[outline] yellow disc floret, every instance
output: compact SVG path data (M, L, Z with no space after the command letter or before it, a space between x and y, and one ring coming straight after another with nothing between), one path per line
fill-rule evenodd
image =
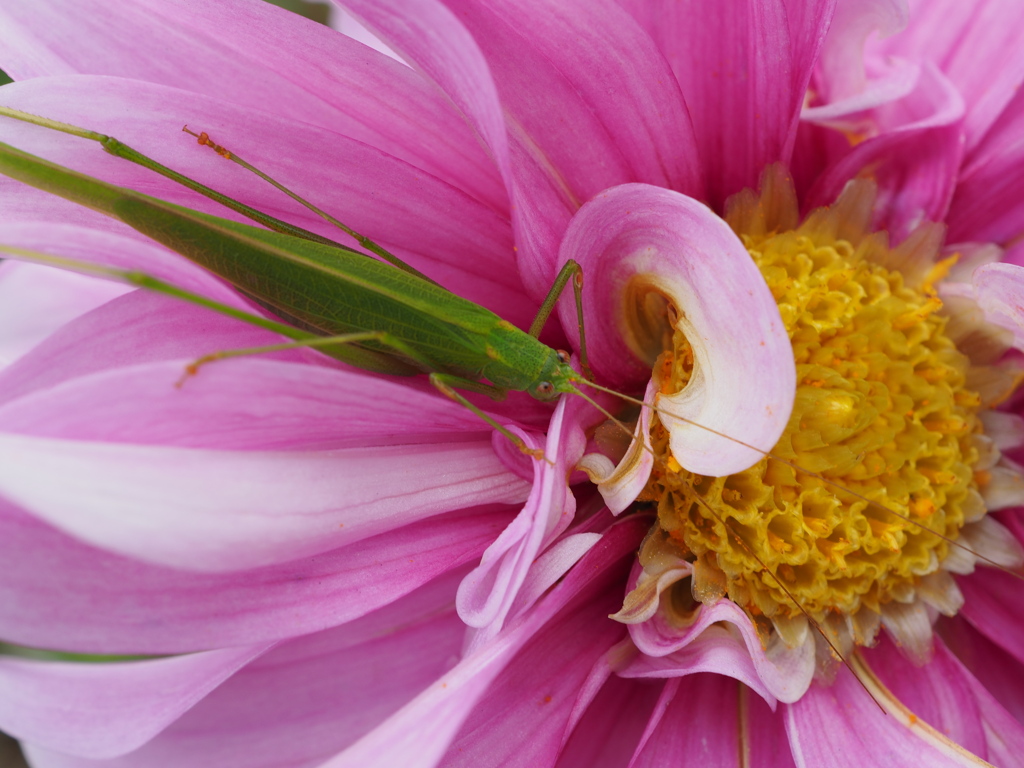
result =
M984 511L972 468L978 460L979 396L965 387L970 363L945 333L946 319L935 311L943 306L928 283L910 288L899 272L884 267L846 240L803 227L783 232L741 234L776 300L793 345L798 384L792 417L772 456L743 472L726 477L705 477L684 471L670 454L667 430L655 421L651 438L658 460L643 497L657 501L659 526L701 564L724 574L728 596L751 614L783 622L804 612L819 620L833 611L851 615L866 607L877 614L887 602L912 600L919 577L936 571L962 526ZM686 339L678 332L657 365L663 393L678 392L688 381L694 363Z

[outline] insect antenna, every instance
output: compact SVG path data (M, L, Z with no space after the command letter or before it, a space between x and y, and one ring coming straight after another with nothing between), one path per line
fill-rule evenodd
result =
M352 229L336 218L305 199L261 170L241 158L236 154L213 141L206 132L194 133L186 124L181 130L196 138L198 144L208 147L222 157L231 161L257 176L309 210L325 221L356 240L360 245L386 261L399 268L436 285L437 283L400 259L369 238Z
M766 458L778 462L810 477L814 477L832 488L847 493L871 506L884 511L941 539L951 545L969 553L978 559L1024 582L1024 575L1017 570L1006 566L972 549L956 539L932 529L909 516L887 506L812 470L806 469L799 464L774 453L692 420L661 408L653 404L600 385L587 381L586 385L613 395L626 401L649 408L660 414L664 414L761 454Z
M577 395L608 418L611 422L631 440L637 439L635 433L624 423L614 416L606 409L595 400L583 392L577 389L573 394ZM640 440L639 445L641 448L651 454L655 461L660 461L659 457L654 453L653 449L648 446L644 440Z
M726 519L721 517L698 493L693 497L727 530L742 548L748 552L761 566L764 572L770 575L775 582L791 601L800 611L827 644L835 655L842 663L850 671L867 694L883 713L888 713L840 650L821 625L799 602L777 574L771 570L763 560Z

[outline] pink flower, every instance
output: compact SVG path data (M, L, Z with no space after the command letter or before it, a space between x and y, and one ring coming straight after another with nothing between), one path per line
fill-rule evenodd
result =
M600 382L639 393L646 383L668 412L639 414L641 440L614 466L616 433L579 399L566 398L552 411L523 397L488 406L554 461L530 463L473 416L423 386L345 370L305 351L214 364L176 390L183 365L202 353L265 343L276 337L172 301L8 263L0 271L3 311L18 318L0 377L0 636L10 643L80 653L167 657L96 664L0 658L0 727L22 739L35 766L393 765L654 766L689 761L759 765L1018 765L1024 742L1024 637L1011 574L975 566L975 555L1014 565L1024 533L1015 449L1024 443L1020 417L994 407L1019 381L1021 279L1013 246L1024 228L1020 136L1024 56L1012 3L894 3L416 2L355 0L346 4L412 66L408 67L262 3L135 2L114 8L91 2L26 4L0 10L1 66L18 81L0 92L3 104L109 133L169 165L268 212L320 230L310 215L176 134L182 122L198 127L463 295L524 327L564 259L584 263L589 352ZM109 218L4 181L0 243L143 270L222 301L249 306L221 282ZM840 465L844 487L882 476L876 491L931 525L946 511L969 553L886 516L829 523L835 495L802 508L828 588L798 592L799 612L778 591L790 551L808 545L781 521L738 546L749 494L784 506ZM208 203L70 137L4 121L3 141L123 185L210 211ZM835 574L865 561L855 537L883 543L870 556L918 543L921 565L886 564L909 573L841 590ZM868 329L825 357L845 308L886 294L891 314L849 321ZM743 475L771 447L800 465L768 474ZM576 340L574 309L567 299L551 341ZM869 690L828 663L827 633ZM601 486L565 485L578 463ZM658 502L658 516L631 506L638 495ZM740 564L778 556L779 571Z

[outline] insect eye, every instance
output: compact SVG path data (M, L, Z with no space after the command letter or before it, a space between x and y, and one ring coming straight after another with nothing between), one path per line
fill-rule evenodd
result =
M553 395L555 391L554 385L550 382L545 381L540 383L536 386L535 390L537 394L543 397L547 397Z
M556 353L558 359L560 363L564 364L568 364L570 360L570 356L569 353L563 350L557 350Z

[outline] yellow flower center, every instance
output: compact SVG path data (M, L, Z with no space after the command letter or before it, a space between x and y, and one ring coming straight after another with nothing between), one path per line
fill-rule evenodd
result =
M833 611L852 616L865 607L877 615L889 601L911 602L920 578L937 570L963 525L985 512L973 468L979 459L980 396L966 387L970 363L946 334L947 319L935 312L943 306L930 286L950 265L940 263L920 287L909 287L900 272L880 266L886 259L865 258L866 249L878 250L879 240L869 238L857 246L810 223L798 229L740 234L776 300L793 345L798 377L795 404L788 427L769 457L743 472L725 477L706 477L684 471L670 453L668 432L655 418L651 441L658 460L642 498L657 501L659 527L695 559L703 580L714 582L757 621L770 620L777 626L804 613L821 622ZM687 340L678 331L654 368L663 393L676 393L688 382L694 361Z

